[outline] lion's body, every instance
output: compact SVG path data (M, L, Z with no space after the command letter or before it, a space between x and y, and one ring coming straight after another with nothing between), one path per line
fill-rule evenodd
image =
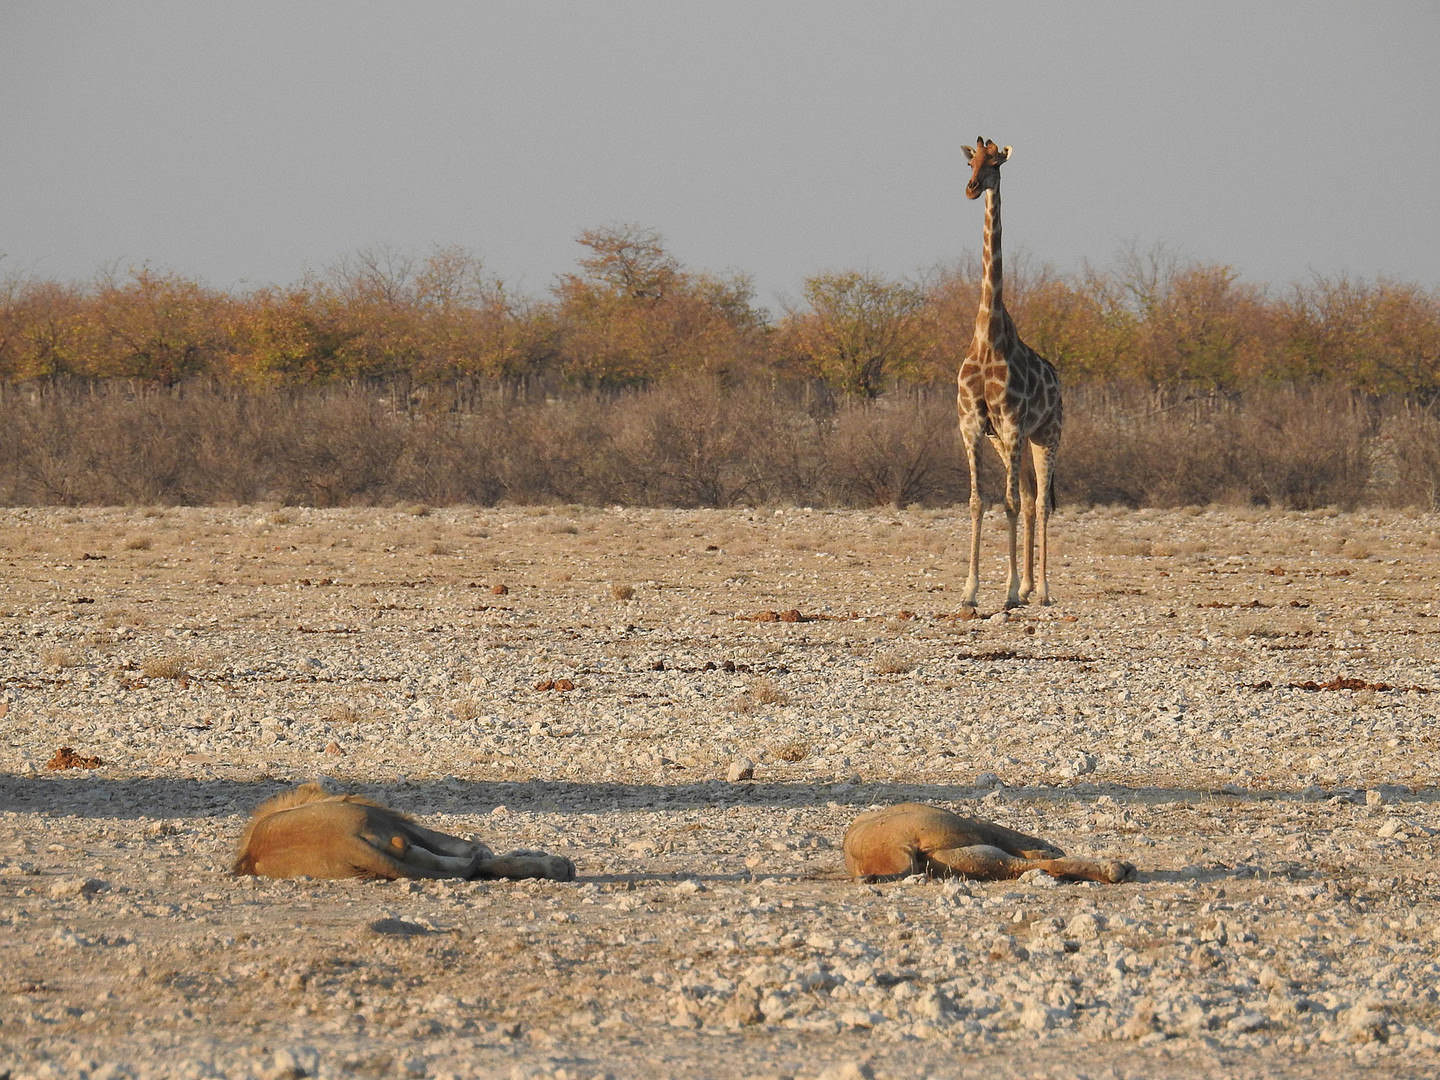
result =
M423 828L405 815L358 796L329 794L313 782L271 798L257 809L244 834L232 873L281 878L305 876L317 878L547 878L566 881L574 878L574 866L567 858L520 850L496 857L486 845Z
M1098 860L1070 857L1049 843L987 821L961 817L944 809L917 803L906 803L860 814L847 829L843 843L846 866L852 877L871 880L921 874L968 877L987 880L1013 879L1034 868L1056 876L1112 883L1133 879L1135 871L1131 864L1115 860Z

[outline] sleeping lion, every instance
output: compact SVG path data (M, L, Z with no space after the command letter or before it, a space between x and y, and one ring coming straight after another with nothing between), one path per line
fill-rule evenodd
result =
M906 803L863 813L852 822L842 839L846 866L853 878L869 881L919 874L997 880L1014 879L1035 868L1057 877L1116 883L1134 879L1135 867L1128 862L1069 857L1049 843L984 820L965 818L937 807L916 803Z
M388 879L409 878L516 879L536 877L568 882L576 876L571 860L537 851L519 850L496 856L486 845L426 829L407 816L359 796L329 794L313 781L269 799L257 808L244 834L231 873L279 878L299 877Z

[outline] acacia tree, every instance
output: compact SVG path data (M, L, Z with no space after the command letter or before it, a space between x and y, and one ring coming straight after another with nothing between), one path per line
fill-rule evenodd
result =
M426 381L457 375L511 376L523 373L535 359L543 333L530 308L507 292L502 281L486 272L480 260L462 248L442 245L423 258L388 247L365 248L333 264L322 278L307 280L303 290L292 291L277 330L280 343L306 341L317 351L299 364L287 363L287 371L348 377L399 373Z
M233 338L229 375L233 381L258 387L286 384L303 384L328 379L340 373L339 363L345 332L334 320L326 320L313 281L292 287L259 289L237 304L230 330Z
M606 285L619 294L637 300L660 300L682 282L683 273L678 262L666 249L661 234L634 224L582 231L577 241L593 253L578 260L586 280L592 283Z
M20 275L12 275L0 280L0 379L17 382L76 373L83 366L83 310L85 299L79 287Z
M1278 365L1288 378L1338 381L1372 393L1401 392L1432 401L1440 392L1440 293L1383 279L1372 283L1341 276L1330 278L1316 276L1310 283L1295 286L1277 309L1278 335L1283 345Z
M555 289L562 366L570 377L602 386L641 385L671 374L690 372L723 375L753 364L759 354L765 315L752 306L753 290L749 279L739 276L724 278L685 271L665 247L661 234L632 225L585 231L576 239L592 253L580 260L581 273L562 276Z
M887 380L918 371L933 341L932 329L924 317L927 301L921 290L909 284L886 281L873 273L850 272L817 275L807 279L803 288L808 310L790 313L782 330L788 353L799 366L844 391L875 398L884 388Z
M1023 253L1006 263L1005 302L1025 342L1061 370L1062 379L1077 376L1113 377L1124 369L1133 350L1133 317L1117 312L1105 302L1105 289L1095 290L1087 279L1060 275L1049 265L1034 266ZM921 373L925 381L952 381L973 342L983 274L978 256L972 254L936 271L924 287L932 346Z
M81 308L80 333L83 341L79 366L86 375L137 378L169 384L194 374L221 367L228 342L226 313L231 299L176 274L159 272L143 267L122 278L111 271L101 275L92 294Z
M1203 386L1213 389L1233 388L1250 361L1246 350L1260 341L1260 313L1264 303L1263 290L1239 282L1237 272L1227 266L1182 261L1162 244L1143 254L1132 249L1122 252L1116 274L1111 278L1119 293L1110 292L1111 303L1128 308L1138 322L1138 374L1154 386Z
M427 379L457 375L477 375L506 378L526 374L541 358L546 348L545 319L536 316L535 307L508 292L502 280L486 271L481 261L461 247L447 246L436 248L416 269L410 303L418 311L420 360L413 373Z

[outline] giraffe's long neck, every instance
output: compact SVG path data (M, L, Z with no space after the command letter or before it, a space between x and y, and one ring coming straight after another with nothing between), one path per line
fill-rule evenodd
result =
M1003 274L1001 236L1001 207L999 185L985 190L985 216L983 258L983 275L980 306L977 315L976 336L993 342L1000 334L1004 316L1002 293Z

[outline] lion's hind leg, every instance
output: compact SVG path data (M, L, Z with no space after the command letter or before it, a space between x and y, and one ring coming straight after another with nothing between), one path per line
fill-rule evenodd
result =
M993 822L976 819L963 819L965 827L963 835L969 838L970 843L996 847L1013 856L1028 860L1063 858L1065 851L1043 839L1019 832Z
M489 849L483 844L426 828L408 819L404 819L399 828L406 833L410 843L420 845L438 855L454 856L469 859L477 848L483 849L488 857Z
M1133 880L1136 872L1132 864L1117 860L1102 860L1071 857L1050 858L1017 856L990 845L970 845L925 853L927 872L940 876L956 875L985 880L1008 880L1016 878L1031 870L1038 869L1058 878L1089 880L1112 884Z
M1056 877L1094 881L1109 884L1116 884L1134 880L1137 871L1133 864L1119 860L1112 860L1067 857L1063 858L1036 860L1033 865Z
M406 827L380 831L366 830L358 839L373 856L371 864L364 867L367 876L398 878L468 878L473 876L477 868L490 853L484 846L449 838L453 843L447 846L455 855L436 851L406 834L416 827L406 822Z
M959 876L982 880L1008 880L1017 878L1038 865L1036 861L1015 856L998 847L986 844L976 844L923 852L926 873L936 876Z
M485 879L522 879L539 878L560 881L572 881L576 874L574 863L569 859L539 851L521 849L496 856L488 855L479 862L471 877Z

